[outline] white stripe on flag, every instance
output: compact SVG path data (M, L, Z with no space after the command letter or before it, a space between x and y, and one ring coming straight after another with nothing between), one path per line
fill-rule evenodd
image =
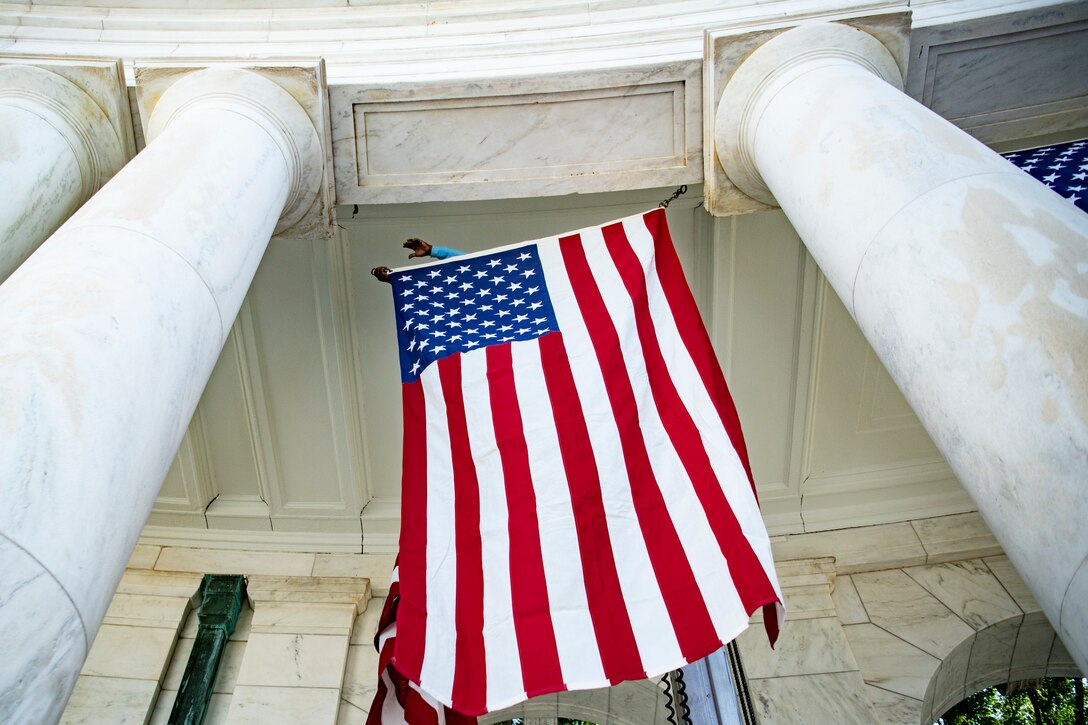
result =
M455 632L447 625L456 621L456 564L453 468L446 407L441 387L438 365L430 365L419 378L423 386L426 411L427 470L426 573L427 580L426 597L427 614L425 647L420 677L421 688L443 702L451 702L456 648Z
M492 416L486 352L482 349L461 354L462 387L466 409L466 420L470 446L480 488L480 521L483 574L483 604L487 699L489 703L517 692L521 693L518 701L525 699L519 650L509 645L517 642L513 616L510 571L510 551L508 510L502 461L499 455Z
M651 313L665 359L671 371L678 393L694 420L712 467L743 533L766 572L779 598L781 593L775 572L769 539L761 513L746 472L687 348L683 343L655 269L647 278L647 292ZM640 217L624 220L625 231L644 267L653 253L653 237Z
M407 725L404 710L397 699L396 690L393 684L387 669L383 669L380 676L386 690L382 706L381 717L381 721L382 725Z
M723 637L736 635L736 622L746 622L748 617L731 582L727 563L682 460L673 446L660 444L670 440L653 396L639 398L638 415L652 469L670 517L678 535L716 631ZM610 254L588 254L589 263L613 319L634 321L634 306ZM628 374L632 380L649 379L641 340L635 329L619 337L624 357L628 362ZM653 308L663 300L649 303L658 341L663 347L680 339L674 323L671 332L657 324L664 315L672 323L671 310ZM629 238L639 255L643 271L647 271L648 261L653 252L652 239L633 238ZM669 364L670 375L676 383L678 372ZM699 379L693 367L691 374Z
M683 660L674 632L668 624L671 620L655 576L639 520L633 513L635 509L619 432L598 359L568 278L558 243L539 244L540 257L558 323L564 337L575 385L582 405L599 473L609 535L616 557L616 569L634 635L644 667L646 662L679 662ZM607 252L599 229L583 230L583 244L588 256ZM627 370L609 370L608 375L627 375Z
M542 367L539 344L535 341L511 343L515 382L528 451L529 463L538 510L541 552L558 655L565 683L569 689L607 686L589 609L570 493L564 469L550 401Z

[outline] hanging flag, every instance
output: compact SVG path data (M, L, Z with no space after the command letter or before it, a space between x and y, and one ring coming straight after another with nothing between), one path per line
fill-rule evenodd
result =
M1063 197L1071 201L1082 210L1088 212L1088 141L1078 141L1005 154L1004 157Z
M663 209L607 225L391 273L403 381L404 441L399 609L392 666L435 700L469 716L492 711L544 693L609 686L625 680L654 677L706 656L739 635L756 609L768 605L765 620L773 642L783 613L768 538L761 518L735 408L671 242Z
M380 617L374 644L379 653L379 676L376 694L365 725L477 725L476 717L457 714L420 691L418 687L390 666L396 639L396 614L399 603L399 583L398 567L394 565L389 593Z

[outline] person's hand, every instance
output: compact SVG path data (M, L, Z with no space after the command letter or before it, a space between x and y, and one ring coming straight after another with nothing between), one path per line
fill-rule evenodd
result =
M384 266L380 266L371 269L371 274L380 281L388 283L391 281L389 276L391 272L390 268Z
M430 255L433 246L423 240L416 238L411 238L402 244L403 248L411 250L409 259L420 257L425 257Z

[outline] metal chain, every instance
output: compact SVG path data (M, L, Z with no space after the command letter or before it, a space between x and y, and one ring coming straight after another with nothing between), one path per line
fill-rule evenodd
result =
M668 208L672 201L676 200L680 196L686 193L688 189L687 184L679 186L670 197L660 202L658 207L663 209Z

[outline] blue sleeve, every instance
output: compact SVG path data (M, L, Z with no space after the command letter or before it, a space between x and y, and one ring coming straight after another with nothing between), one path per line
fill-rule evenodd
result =
M462 255L464 254L464 252L440 246L432 245L430 256L436 259L445 259Z

